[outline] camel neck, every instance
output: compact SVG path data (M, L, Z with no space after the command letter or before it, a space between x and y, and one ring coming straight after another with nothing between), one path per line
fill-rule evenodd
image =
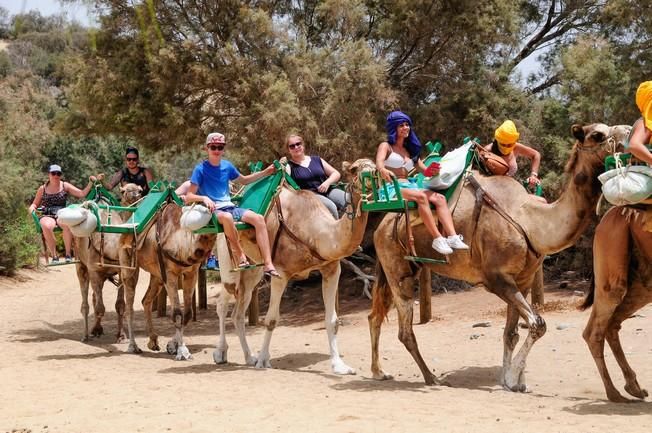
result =
M549 204L536 203L532 201L523 206L527 216L525 223L528 233L537 233L533 238L537 238L535 249L541 254L552 254L560 251L574 244L589 224L600 193L600 187L597 178L597 168L592 169L578 161L575 170L570 171L566 174L569 178L565 188L558 200ZM588 156L579 154L578 159Z

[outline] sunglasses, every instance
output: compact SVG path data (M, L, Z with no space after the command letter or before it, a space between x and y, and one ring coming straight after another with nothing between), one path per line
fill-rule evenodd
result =
M210 144L206 147L212 151L217 151L215 150L222 151L223 151L225 147L225 144L215 145L217 144Z
M131 158L128 157L127 156L126 161L131 162L137 162L139 158Z
M61 176L62 174L62 172L58 171L57 171L50 172L51 175L56 176Z
M290 144L289 143L288 148L293 150L294 149L299 147L303 145L303 143L302 142L298 142L296 143Z

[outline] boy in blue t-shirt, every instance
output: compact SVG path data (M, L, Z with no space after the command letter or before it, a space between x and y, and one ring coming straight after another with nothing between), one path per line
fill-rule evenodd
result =
M208 158L195 167L191 176L189 188L185 197L186 202L201 202L210 210L215 213L219 223L223 226L225 234L239 259L239 266L247 266L248 262L240 243L234 221L242 221L251 225L255 228L256 238L264 263L264 271L267 276L280 277L272 262L270 244L264 217L250 210L237 207L231 201L229 189L229 181L236 181L242 184L248 184L275 172L275 168L272 164L264 170L248 175L242 175L231 162L222 158L225 150L226 144L224 135L220 133L210 133L206 140L206 147Z

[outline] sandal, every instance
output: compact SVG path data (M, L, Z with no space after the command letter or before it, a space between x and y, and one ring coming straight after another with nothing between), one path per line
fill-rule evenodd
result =
M270 278L272 277L277 278L281 278L281 276L276 269L273 269L269 270L265 270L264 273L265 277Z

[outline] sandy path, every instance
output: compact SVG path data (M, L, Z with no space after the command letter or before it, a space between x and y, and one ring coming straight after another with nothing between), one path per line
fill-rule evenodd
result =
M217 320L213 305L200 313L199 322L191 324L186 337L194 359L177 363L166 354L147 351L141 305L137 305L139 345L146 350L142 355L126 354L126 344L113 344L115 290L107 284L105 292L105 336L86 344L80 342L82 322L79 312L79 291L73 267L30 273L30 281L0 280L0 306L5 315L0 333L5 353L0 362L0 432L183 432L410 432L433 431L468 432L521 432L651 431L652 425L652 402L621 405L607 403L597 371L580 334L589 314L571 310L545 313L549 331L531 352L526 376L532 393L518 394L503 391L496 383L502 354L502 302L481 290L433 297L435 321L414 328L424 357L437 374L444 374L452 387L425 387L416 365L397 339L395 312L383 328L381 347L384 368L396 376L395 381L379 382L371 380L367 308L345 308L338 342L345 361L358 370L357 376L338 377L330 373L327 344L321 314L312 320L285 320L276 331L271 343L273 369L258 370L245 366L236 336L229 327L229 365L216 366L211 356L216 339ZM623 345L642 385L652 389L652 304L625 323L622 331ZM263 327L247 328L252 347L256 352L262 343ZM172 334L172 326L164 319L156 319L163 345ZM606 355L616 384L622 390L623 380L610 352ZM566 294L549 293L548 298L571 304L580 299ZM471 328L474 321L491 320L491 328ZM141 283L137 299L145 292Z

